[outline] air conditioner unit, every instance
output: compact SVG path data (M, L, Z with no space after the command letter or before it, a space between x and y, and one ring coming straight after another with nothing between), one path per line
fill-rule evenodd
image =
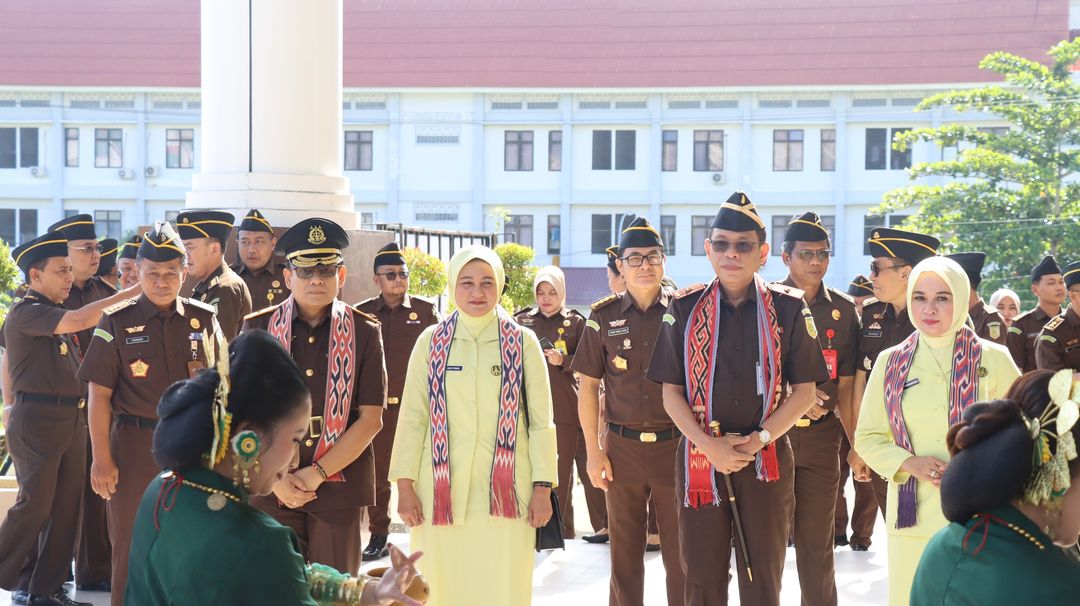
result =
M46 176L47 172L46 167L42 166L35 166L30 168L30 174L34 177L42 178Z
M157 166L147 166L145 169L145 176L148 178L156 178L161 176L162 172L161 167Z
M129 180L134 179L135 175L135 171L132 169L125 168L119 170L118 173L119 177L124 180Z
M724 172L718 172L712 174L712 178L713 184L717 186L724 185L726 181Z

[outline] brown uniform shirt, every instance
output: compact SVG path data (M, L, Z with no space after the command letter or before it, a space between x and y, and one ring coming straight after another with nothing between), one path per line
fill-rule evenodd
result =
M193 299L209 304L216 309L218 322L227 341L231 342L239 333L245 317L252 311L252 300L246 284L240 277L227 266L223 264L206 279L195 285L192 295Z
M1046 323L1036 341L1036 359L1038 368L1056 371L1067 368L1080 372L1080 315L1070 306L1065 313L1052 319Z
M118 290L105 283L98 275L89 279L80 290L73 282L68 296L61 305L67 310L77 310L90 303L107 298L116 294ZM74 334L81 353L85 355L89 347L94 328L92 327Z
M288 296L288 291L284 281L283 272L285 264L274 263L272 259L268 265L256 271L251 271L242 263L235 264L229 267L244 281L248 288L253 311L258 311L270 306L280 303Z
M1007 346L1021 372L1027 372L1038 369L1035 350L1035 342L1044 325L1051 320L1052 316L1048 315L1041 307L1036 307L1016 317L1008 330Z
M548 364L549 375L553 404L554 421L556 425L580 425L577 403L578 391L578 382L572 368L573 360L585 328L586 318L577 312L565 307L550 317L545 316L537 307L528 307L515 314L515 318L521 325L531 329L539 339L546 339L563 353L563 360L561 365L557 367Z
M439 318L434 302L428 299L407 294L401 304L395 308L391 308L383 303L381 296L377 296L358 303L356 309L376 317L381 325L381 331L393 337L383 340L383 345L387 376L387 405L398 405L403 391L408 363L414 345L425 328L438 322Z
M820 345L829 373L829 381L817 387L830 397L822 402L823 407L831 411L836 409L839 377L853 377L858 367L858 346L860 330L860 322L853 299L845 293L822 285L813 301L806 302L813 316L818 332L817 339ZM790 277L782 283L795 290L796 288Z
M628 293L615 293L594 302L571 367L573 371L597 379L603 379L605 388L605 418L609 422L640 430L653 430L674 425L663 406L662 387L646 377L662 319L672 294L663 288L656 301L646 311L639 310Z
M86 385L75 377L81 358L80 353L71 334L55 335L54 331L68 310L55 303L30 288L24 296L16 301L8 312L0 334L0 347L5 348L12 381L12 392L65 397L81 397L86 395Z
M969 311L969 315L977 335L982 338L1005 346L1008 333L1004 322L997 310L987 305L980 299Z
M169 311L160 311L144 294L107 308L94 332L87 354L78 372L78 378L113 390L111 401L113 412L157 420L157 404L165 390L175 382L189 378L200 369L207 367L206 348L214 345L202 339L204 331L212 339L215 318L213 308L200 302L180 297Z
M862 317L862 329L859 341L859 349L858 368L869 373L876 362L878 355L884 350L900 343L916 330L911 322L906 308L897 314L893 305L885 303L874 298L869 298L864 303Z
M757 326L756 289L751 286L747 299L734 308L721 296L716 365L713 384L712 416L726 433L748 434L760 426L762 418L762 396L759 392L757 376L759 361ZM777 284L769 284L780 330L780 349L783 380L786 384L823 383L830 379L820 346L811 333L812 322L802 314L806 306L802 298L802 291ZM668 307L648 373L650 379L657 382L685 386L685 340L688 318L705 289L705 284L697 284L678 291Z
M331 321L329 313L317 326L312 327L294 311L291 330L291 356L304 374L311 393L313 420L309 427L309 435L300 445L300 468L310 466L321 432L325 406ZM348 422L349 426L358 419L361 406L383 407L386 400L387 373L385 369L380 325L374 317L353 309L355 316L355 378ZM374 486L375 481L373 449L369 446L357 459L343 470L345 482L325 482L317 491L318 498L296 511L308 512L333 511L373 505L375 501ZM243 326L244 330L259 329L266 330L278 305L247 316ZM272 496L255 498L264 500L261 507L276 506L277 498Z

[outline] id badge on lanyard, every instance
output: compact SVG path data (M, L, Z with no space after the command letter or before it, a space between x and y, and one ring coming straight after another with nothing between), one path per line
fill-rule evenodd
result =
M203 362L198 360L199 342L203 340L203 334L200 332L191 332L189 337L191 348L191 360L187 362L189 378L193 378L206 366Z
M830 380L836 380L838 377L838 351L834 349L823 349L822 351L829 374Z

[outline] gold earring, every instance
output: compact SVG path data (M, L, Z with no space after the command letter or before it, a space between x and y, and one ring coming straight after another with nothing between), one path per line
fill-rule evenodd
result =
M258 458L260 447L260 440L258 434L251 430L245 430L237 434L232 440L231 444L234 456L233 471L233 482L246 490L250 488L251 474L259 474L259 465Z

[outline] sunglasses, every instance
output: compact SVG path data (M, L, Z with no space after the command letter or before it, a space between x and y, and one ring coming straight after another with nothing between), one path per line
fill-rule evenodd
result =
M897 269L903 267L908 266L908 264L904 263L897 264L885 267L879 267L875 262L871 262L870 267L870 272L872 276L877 276L883 271L891 269Z
M823 261L828 260L832 253L831 249L825 249L823 250L805 250L791 253L792 255L797 257L806 262L809 262L815 259L819 261Z
M622 260L632 267L640 267L646 260L650 266L660 266L663 262L663 256L659 253L654 252L647 255L633 254L622 258Z
M387 271L387 272L375 274L384 278L388 281L395 281L399 279L408 280L409 276L409 271Z
M321 265L303 268L299 267L289 267L300 279L307 280L311 279L317 273L320 278L329 279L336 276L338 269L342 265L339 264L335 265Z
M748 254L754 252L762 246L764 242L756 242L744 240L740 240L736 242L731 242L727 240L707 240L714 253L726 253L733 246L735 251L740 254Z

